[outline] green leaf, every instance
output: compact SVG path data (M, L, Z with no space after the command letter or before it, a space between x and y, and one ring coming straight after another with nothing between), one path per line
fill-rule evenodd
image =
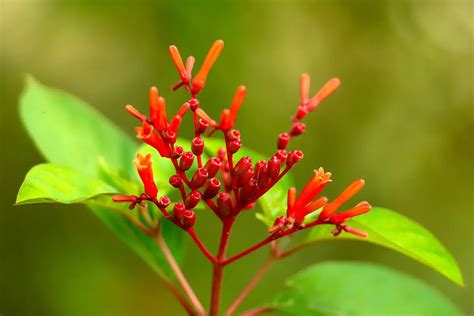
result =
M85 202L98 217L158 273L163 276L172 274L154 240L135 227L121 212L130 212L125 204L113 203L110 197L101 194L105 193L118 192L126 194L136 194L142 186L131 181L137 172L132 168L135 153L138 149L131 139L108 120L84 102L71 95L55 89L45 87L30 77L20 102L20 113L26 128L38 148L48 161L56 165L40 165L31 170L20 190L17 202L21 204L28 203L51 202L68 203ZM183 231L178 228L165 224L163 232L171 250L179 260L182 256ZM56 173L53 168L61 168ZM160 193L167 192L160 189Z
M435 289L431 288L422 282L414 278L389 269L385 267L359 262L326 262L317 265L313 265L292 277L287 281L288 290L278 295L274 301L275 308L280 311L299 316L330 316L403 315L423 315L442 316L447 315L454 316L462 314L451 302Z
M43 203L62 203L66 204L77 203L84 203L100 195L116 193L117 190L103 182L84 173L72 168L51 164L41 164L32 168L27 174L17 196L16 204Z
M273 225L274 221L277 217L285 214L286 210L286 198L288 189L294 185L293 179L291 175L287 174L270 190L264 195L258 201L262 209L262 213L257 213L256 217L269 227ZM261 160L267 160L271 157L266 157L262 154L256 152L243 147L236 153L234 164L241 158L245 156L250 156L255 163ZM209 154L215 156L218 149L225 146L224 141L215 139L207 138L205 141L205 147Z
M59 90L46 87L28 76L27 84L20 101L20 113L25 127L38 148L47 161L61 165L76 168L91 175L98 175L99 169L97 162L98 157L103 156L111 166L118 170L127 170L133 157L136 147L130 138L94 109L84 102L73 96Z
M350 220L347 225L364 230L370 235L365 239L356 237L348 233L343 233L337 237L333 237L331 233L332 227L328 225L319 226L311 230L310 234L305 242L310 243L322 240L347 239L353 239L361 241L366 241L380 245L402 253L434 269L459 285L463 285L463 279L459 268L454 258L435 236L422 226L410 219L396 212L383 208L375 207L368 213Z

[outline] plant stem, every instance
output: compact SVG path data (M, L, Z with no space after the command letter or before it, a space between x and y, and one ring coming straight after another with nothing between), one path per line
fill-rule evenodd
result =
M258 307L247 311L240 314L240 316L256 316L271 312L274 310L272 307Z
M258 283L259 283L262 278L277 258L276 259L272 254L262 265L242 291L233 302L226 311L226 315L228 316L232 315L235 311Z
M158 245L163 253L165 258L173 271L175 275L181 286L198 312L199 315L205 315L206 313L204 308L196 295L187 281L179 266L175 260L170 250L162 236L161 229L158 233L156 240Z
M214 264L213 271L213 276L211 297L210 312L210 316L217 316L219 312L220 300L221 289L223 273L224 266L222 263L224 259L231 230L235 217L231 217L224 220L221 235L220 243L217 256L217 260Z
M165 281L165 283L171 292L172 292L179 302L189 315L193 316L197 314L196 313L194 309L189 303L176 286L168 279L163 278Z
M201 251L212 263L216 263L217 260L216 259L207 249L196 234L194 230L195 229L190 228L192 229L187 230L188 233L192 238L195 243Z

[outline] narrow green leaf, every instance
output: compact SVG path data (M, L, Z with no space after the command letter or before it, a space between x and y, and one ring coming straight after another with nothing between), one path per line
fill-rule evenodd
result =
M273 225L275 219L279 216L285 214L286 208L286 197L288 189L294 185L293 179L291 175L287 174L270 190L261 198L258 201L262 209L262 213L257 213L256 217L269 227ZM245 156L250 156L255 163L261 160L267 160L271 157L266 157L262 154L253 151L247 148L242 147L235 156L235 163L241 158ZM223 140L213 139L209 138L205 140L206 149L210 155L215 156L219 148L224 147L225 149L225 144Z
M454 316L462 314L451 302L435 289L414 278L378 265L356 262L327 262L313 265L292 277L287 282L288 290L278 295L274 301L275 308L280 311L299 316L336 316L397 315L408 315L413 316L422 315L443 316L447 315Z
M99 171L97 160L99 156L104 157L111 166L118 170L127 170L136 148L132 140L106 118L84 102L73 96L62 91L44 86L32 78L28 76L27 84L20 101L20 113L24 126L47 161L79 169L92 175L98 175Z
M41 203L62 203L66 204L77 203L83 203L100 195L107 194L111 194L118 191L116 189L97 179L75 169L53 164L41 164L32 168L27 174L17 196L16 204Z
M332 227L326 225L317 227L311 231L305 243L310 243L322 240L347 239L352 239L374 243L394 250L402 253L430 267L439 272L457 284L463 285L463 279L459 268L454 258L435 236L422 226L410 219L396 212L384 208L376 207L368 213L350 220L347 225L367 231L370 236L365 239L359 238L347 233L343 233L337 237L333 237L331 233Z

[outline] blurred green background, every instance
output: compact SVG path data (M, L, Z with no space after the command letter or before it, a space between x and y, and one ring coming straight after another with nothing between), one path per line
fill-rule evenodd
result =
M0 166L2 186L0 220L0 315L177 315L181 313L178 305L157 276L84 207L47 205L13 207L16 193L28 169L43 161L20 123L17 107L25 73L31 73L43 83L66 90L89 102L132 135L135 122L122 109L127 102L145 109L148 87L155 84L166 94L169 106L176 109L185 98L185 93L166 91L179 78L167 53L167 45L176 44L185 56L193 54L200 63L214 39L223 38L227 44L210 77L200 100L214 117L229 103L238 84L246 84L248 91L238 125L247 146L271 155L277 133L287 129L298 100L299 75L304 71L312 75L312 92L333 76L341 77L342 85L336 94L307 119L307 133L293 144L305 151L305 158L294 171L299 188L307 181L313 168L323 166L334 173L335 183L327 190L332 197L355 177L364 177L369 185L358 197L401 212L426 226L452 251L464 272L466 287L461 289L430 269L389 250L357 242L333 242L321 243L275 266L243 307L251 307L270 298L286 277L308 264L330 258L368 260L388 265L425 280L443 292L468 314L474 314L473 193L473 4L469 1L243 1L237 2L119 1L1 0L1 124L2 158ZM229 304L267 253L261 251L228 268L224 286L224 304ZM210 266L189 242L184 271L204 302L208 303ZM265 235L264 227L249 214L239 221L231 242L231 253L239 250ZM211 248L215 246L218 226L211 216L203 216L198 229Z

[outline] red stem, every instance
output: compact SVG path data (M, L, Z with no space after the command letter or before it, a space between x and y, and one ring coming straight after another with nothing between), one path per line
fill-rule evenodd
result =
M240 316L255 316L262 315L266 313L272 312L274 309L271 307L259 307L252 309L242 313Z
M190 229L186 231L188 232L188 233L192 238L195 243L201 251L212 263L216 263L217 261L217 260L207 249L196 234L193 228Z

